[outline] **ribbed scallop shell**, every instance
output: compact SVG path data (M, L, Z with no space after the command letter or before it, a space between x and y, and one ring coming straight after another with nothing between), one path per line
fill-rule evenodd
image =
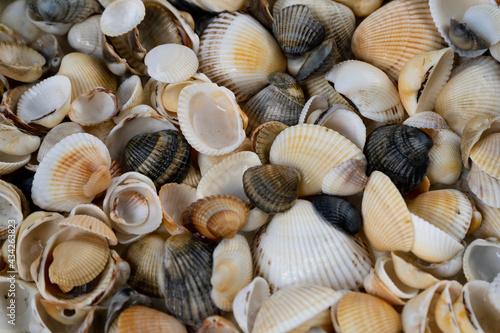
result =
M481 170L485 172L489 175L495 178L500 178L500 133L491 134L480 140L474 146L471 151L470 158Z
M297 199L298 195L298 186L300 179L300 175L295 169L281 165L273 165L267 164L265 165L252 167L246 170L243 176L243 182L245 193L252 204L265 212L269 214L279 213L291 208Z
M493 133L500 132L500 114L496 115L478 115L472 118L466 125L463 132L461 143L461 152L462 162L465 168L470 168L470 163L469 159L472 150L476 144L481 138Z
M460 148L461 142L461 138L456 133L449 129L444 129L436 132L432 137L434 145L429 152L430 166L427 175L431 183L454 184L459 179L462 169L461 152Z
M46 60L41 54L29 47L24 45L20 45L12 42L0 42L0 54L2 55L0 59L0 74L15 80L23 82L31 82L37 80L42 74L42 68L45 64Z
M154 309L139 305L135 305L124 310L115 321L115 323L110 328L108 332L113 333L131 333L139 331L156 332L164 331L166 332L187 333L186 327L175 318L165 313Z
M436 112L445 118L448 124L454 131L461 136L467 123L473 118L478 115L491 115L495 116L500 114L500 95L497 94L495 87L500 86L500 65L497 61L490 57L478 57L468 61L457 67L453 70L449 81L443 88L436 99L435 108Z
M308 99L301 112L299 119L299 124L307 123L306 122L306 121L312 113L314 113L318 111L322 112L326 110L327 110L329 105L327 100L324 96L320 95L313 95Z
M468 245L464 253L463 262L463 272L468 281L477 280L481 280L489 282L492 282L500 272L500 241L494 238L488 239L476 239Z
M401 331L402 325L400 316L393 307L383 300L371 295L357 292L352 292L344 295L341 299L337 309L337 318L341 329L343 333L370 331L392 333L397 333ZM361 319L359 314L362 314Z
M165 243L165 256L163 262L163 268L159 274L160 287L165 298L167 309L172 313L181 321L189 325L198 325L208 316L218 314L218 310L211 299L210 293L211 287L210 280L212 273L212 269L213 261L212 257L214 249L212 245L201 240L189 234L171 236Z
M94 15L82 22L73 25L70 29L67 36L68 42L70 46L79 52L94 56L101 57L103 51L102 47L103 39L102 31L100 29L100 15Z
M39 16L44 20L50 22L61 22L65 23L74 22L80 22L99 9L99 3L95 0L28 0L26 2L30 10Z
M108 150L100 140L91 135L83 133L76 133L63 139L48 152L40 164L34 178L32 192L32 199L39 206L45 209L60 211L69 211L78 204L91 202L96 195L107 189L111 181L111 175L109 169L111 165L111 160Z
M71 217L77 215L85 215L96 218L101 221L105 223L107 226L111 228L111 224L108 217L101 208L93 204L82 204L75 206L70 212L68 216L69 217Z
M200 199L186 208L181 217L182 224L194 234L198 235L203 238L213 239L226 238L233 238L236 234L238 230L244 226L248 216L249 210L249 206L240 198L230 195L215 195Z
M164 251L164 240L161 236L151 234L130 245L124 257L124 259L128 262L133 273L129 282L131 287L144 294L154 297L161 297L161 293L158 282L158 275L162 267L162 259Z
M81 126L75 123L71 122L66 122L58 125L52 128L43 139L38 151L37 159L40 163L44 157L52 147L64 138L72 134L78 133L82 133L84 132Z
M288 166L297 169L303 176L299 185L299 196L315 194L320 193L323 180L331 169L350 159L356 159L365 160L364 156L358 147L335 131L316 125L302 124L285 129L277 136L271 148L270 155L270 162L273 164L279 164Z
M102 14L100 21L101 32L108 36L118 36L127 33L137 26L145 17L145 7L143 2L139 0L116 0L106 7Z
M163 222L171 235L185 232L181 222L181 216L185 209L192 203L196 201L196 188L194 188L185 184L170 183L162 186L159 192L159 196L163 214Z
M233 151L229 153L221 155L215 156L207 155L199 153L196 155L198 156L197 161L200 170L201 176L205 175L210 168L215 165L218 164L225 159L225 158L238 152L251 151L250 144L250 140L246 137L241 144Z
M480 168L473 163L472 163L470 172L467 177L468 184L471 191L481 200L487 204L495 208L500 208L500 179L495 178L490 176L486 173L480 170Z
M379 171L374 171L370 177L367 184L363 195L362 210L364 230L373 248L378 251L409 251L413 245L414 239L414 232L410 214L406 205L401 195L398 190L388 177Z
M235 94L238 101L243 101L248 99L263 88L266 84L268 75L273 72L284 72L286 68L286 60L277 43L269 32L254 19L246 14L237 12L233 13L221 13L212 21L204 31L201 40L199 53L200 65L200 71L208 76L213 82L231 89Z
M211 295L214 302L219 308L225 311L232 311L233 305L233 301L237 294L247 285L252 281L253 271L252 257L248 243L244 236L237 234L234 238L222 240L215 249L213 254L214 262L213 270L211 279L212 289Z
M447 46L435 26L430 13L428 0L396 0L383 6L373 13L359 25L354 33L351 46L354 54L357 58L372 64L386 72L393 81L397 80L400 70L407 61L417 54L440 49Z
M59 226L70 226L77 229L90 233L96 236L106 240L110 245L117 245L117 240L116 235L106 223L95 217L88 215L73 215L75 216L70 216L58 222Z
M264 164L269 163L269 155L272 144L279 133L289 126L277 121L263 123L263 124L254 129L251 135L251 145L252 149L259 157L260 161Z
M432 111L423 111L411 116L404 121L403 124L409 126L418 128L425 131L429 134L429 130L434 131L445 129L450 129L446 122L444 118L437 113Z
M154 79L160 82L169 83L181 82L190 78L196 73L199 64L195 52L188 47L176 44L166 44L157 46L148 52L144 60L145 64L148 68L148 74Z
M404 109L399 97L398 91L384 72L374 66L362 61L352 60L348 60L340 63L333 67L324 77L334 85L334 89L350 100L361 114L367 118L381 122L402 122L404 115Z
M252 333L274 333L290 331L328 308L340 297L339 293L330 288L315 285L305 284L290 287L279 291L272 295L262 306L257 315Z
M116 94L120 114L119 116L124 118L124 114L128 110L130 110L136 106L141 104L145 99L143 87L140 79L138 75L134 75L122 82L122 83L118 88ZM113 118L116 119L117 117Z
M453 64L454 54L452 48L444 48L444 49L422 53L415 56L408 61L402 68L399 74L398 81L398 88L401 101L407 113L411 116L423 111L430 110L434 108L435 101L440 91L446 83L451 73Z
M364 244L330 225L315 211L313 206L310 202L303 200L298 200L290 210L283 213L276 214L267 226L261 229L252 247L256 275L264 277L269 283L272 291L306 283L331 287L335 289L347 289L356 290L362 286L363 280L368 273L371 266L371 260ZM327 253L331 255L322 255Z
M476 236L480 238L484 238L493 237L500 239L500 208L494 208L486 204L479 199L475 198L475 205L478 210L482 215L482 220L481 224L474 234Z
M362 227L362 219L361 215L353 204L339 197L324 194L313 197L312 203L315 209L323 218L326 221L340 230L342 230L354 236Z

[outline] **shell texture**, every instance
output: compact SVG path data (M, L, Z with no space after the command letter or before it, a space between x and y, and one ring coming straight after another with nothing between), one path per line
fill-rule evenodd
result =
M315 196L312 202L315 209L324 219L326 221L339 229L344 231L354 236L362 227L362 218L355 206L346 200L339 197L323 194L321 195Z
M42 68L46 62L45 58L41 54L25 45L21 45L11 42L0 42L0 50L2 55L0 58L0 74L18 81L27 82L31 82L37 80L42 74Z
M117 332L130 333L142 330L153 332L163 331L170 332L187 333L186 327L174 317L170 316L163 312L147 307L139 305L135 305L128 308L123 311L116 320L116 327L110 328L109 332L115 332L111 330L116 328Z
M280 122L275 121L273 122L267 122L262 124L255 129L254 130L251 135L251 144L252 150L256 153L263 164L269 163L269 155L272 144L279 133L288 127L284 124Z
M46 21L51 22L61 22L65 23L72 22L80 22L99 9L99 4L97 0L28 0L27 3L29 9Z

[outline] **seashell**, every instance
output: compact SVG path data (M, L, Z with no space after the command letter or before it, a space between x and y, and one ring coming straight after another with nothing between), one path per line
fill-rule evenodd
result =
M470 60L455 68L452 72L450 79L440 92L436 100L435 107L436 112L445 118L450 128L460 135L462 135L465 127L469 121L477 115L498 116L500 111L497 106L500 101L492 89L497 83L500 84L500 64L490 57L479 57ZM471 89L471 85L475 88Z
M120 114L112 119L117 123L130 114L126 111L128 111L141 104L145 98L143 89L142 84L140 79L137 75L133 75L124 81L122 83L118 88L116 94Z
M311 52L305 54L300 61L301 65L296 75L296 79L299 81L302 81L307 78L314 75L322 75L329 71L335 63L340 56L337 46L334 39L330 38L331 39L327 39Z
M474 197L475 206L482 215L482 222L478 229L475 231L474 235L478 237L484 239L490 237L494 237L500 240L500 208L494 208L486 204L478 198Z
M488 239L476 239L468 245L465 251L463 259L463 271L467 281L480 280L492 282L500 272L500 262L499 258L500 250L500 242L494 238L490 238Z
M105 35L113 37L125 34L127 33L137 26L145 17L145 7L143 1L133 0L116 0L106 7L101 16L100 25L101 30Z
M27 9L27 5L25 1L12 2L6 6L2 6L2 12L0 17L0 21L4 24L12 29L15 33L28 42L33 42L42 32L32 23L28 19L26 13Z
M454 184L459 179L462 169L462 165L460 155L460 148L461 138L456 133L449 129L444 129L436 132L432 137L434 144L429 153L430 164L427 176L431 183Z
M2 146L0 148L0 153L8 155L21 156L30 154L36 151L40 145L40 137L26 134L18 129L14 124L7 120L3 121L1 116L0 118L0 142L2 142Z
M12 173L26 165L30 160L31 156L30 154L18 156L11 155L7 155L2 153L0 153L0 175L4 175Z
M396 333L401 331L402 327L400 316L394 308L384 301L374 296L358 292L352 292L344 295L340 300L337 310L337 319L342 332L359 332L372 330L382 332L392 332ZM363 312L363 318L362 320L356 315Z
M500 306L499 302L500 296L500 272L495 278L491 284L490 282L490 286L488 290L488 299L489 301L497 311L500 311Z
M102 209L97 206L93 204L81 204L74 207L69 214L68 217L79 215L83 215L93 217L103 222L110 228L111 228L111 224L108 217L107 216Z
M1 309L0 315L9 319L2 320L0 324L0 329L7 332L7 330L12 330L12 322L9 317L10 313L10 309L7 308L11 304L16 304L16 311L23 311L19 313L31 313L32 311L30 299L33 297L33 288L28 288L13 277L0 276L0 292L7 297L2 297L2 300L0 301ZM25 316L19 316L15 322L17 331L29 331L30 314ZM10 290L15 289L15 294ZM9 296L8 296L10 292L12 294Z
M338 2L345 5L349 7L357 17L365 17L369 15L376 10L381 6L382 2L381 0L339 0Z
M275 215L269 224L259 231L252 247L256 275L263 277L268 281L272 290L276 290L305 283L326 286L336 289L346 289L357 290L362 285L364 277L368 274L371 266L371 261L365 245L358 240L338 230L324 221L310 202L303 200L298 200L290 210ZM330 256L316 255L319 253L332 253Z
M429 8L429 1L423 0L397 0L380 8L372 14L357 27L352 38L351 46L355 57L367 62L381 69L395 82L403 65L414 56L421 53L441 49L447 46L433 22ZM405 27L403 32L402 27Z
M242 235L236 235L234 238L224 239L217 245L213 254L213 271L211 279L212 290L211 295L213 301L222 311L232 311L233 305L233 301L238 293L251 282L253 274L252 256L250 250L247 240Z
M96 195L107 189L111 182L110 167L111 162L108 150L100 140L91 135L83 133L77 133L66 137L52 147L43 159L38 168L34 178L32 190L32 198L36 205L45 209L60 211L70 211L75 205L83 203L90 203Z
M402 125L393 124L380 127L376 129L368 136L364 151L368 162L367 167L367 175L370 175L373 171L377 170L385 173L402 193L403 195L407 194L416 188L422 181L427 173L430 162L428 155L433 145L432 139L424 132L415 128Z
M236 235L237 231L243 227L247 219L249 211L248 205L241 199L232 195L215 195L200 199L188 206L181 216L182 225L194 234L202 238L214 239L225 238L232 238Z
M0 208L4 217L3 221L0 225L0 235L4 235L10 227L11 229L13 223L15 227L22 221L24 217L28 215L29 209L27 208L28 204L24 195L19 188L14 185L9 183L2 180L0 183Z
M64 23L75 22L80 22L98 10L100 5L97 0L71 0L67 1L55 0L26 0L27 4L30 10L44 20L50 22L60 22Z
M100 87L98 87L85 94L83 94L74 99L71 105L68 115L71 120L83 126L93 126L104 123L106 121L111 119L118 111L118 104L116 96L110 91Z
M69 78L71 82L71 92L72 100L85 93L97 87L101 87L115 93L117 85L116 79L110 71L106 67L103 60L84 54L74 52L76 53L69 53L63 57L58 75L63 75Z
M190 78L196 73L199 65L198 60L194 51L188 47L176 44L165 44L157 46L149 51L145 58L145 64L148 68L148 74L154 79L160 82L171 83L181 82Z
M240 332L233 323L229 320L223 317L219 316L210 316L205 319L202 323L201 327L198 329L197 333L215 333L219 332L226 333L238 333Z
M312 203L316 211L322 216L325 221L339 229L344 231L354 236L362 227L362 217L354 205L347 201L339 197L323 194L322 195L318 195L313 198Z
M254 129L251 135L251 145L252 149L258 156L260 160L263 164L269 163L269 155L272 144L279 133L289 126L277 121L272 122L267 122L260 125Z
M111 245L117 245L117 240L116 236L109 226L104 222L97 218L91 216L85 215L75 215L58 222L59 226L70 226L84 231L98 237L107 242Z
M324 39L326 32L325 27L319 22L312 17L311 11L306 5L294 5L282 9L275 17L273 23L273 33L285 54L300 55L310 51L320 44Z
M478 166L474 163L472 163L470 172L467 177L468 184L471 191L481 200L485 203L495 208L500 208L500 196L498 195L500 192L500 179L495 178L490 176L486 173L480 170Z
M184 135L191 146L201 153L208 155L220 155L228 153L236 149L243 141L245 137L244 131L247 121L246 115L242 113L236 101L233 93L229 90L211 83L201 83L188 86L183 89L179 97L178 116L180 127Z
M462 269L462 262L463 254L465 250L465 246L466 242L462 241L462 248L452 259L439 263L431 263L420 259L411 253L411 255L415 258L417 267L441 279L446 278L450 278L456 276Z
M470 157L474 164L480 169L489 175L495 178L500 178L499 157L500 152L498 147L500 143L500 133L493 133L480 140L475 144L471 150Z
M404 121L402 125L419 128L430 135L432 135L441 130L450 129L443 117L441 117L438 113L431 111L424 111L414 114L416 115L411 116Z
M372 173L369 179L364 192L362 204L362 211L364 231L373 248L378 251L409 251L414 243L414 231L412 226L410 213L401 195L396 187L386 175L378 171Z
M103 51L103 35L100 26L101 15L94 15L79 23L74 24L70 29L67 36L68 42L71 47L81 53L96 57L102 57Z
M359 159L364 161L364 157L360 150L355 145L335 131L317 125L301 124L283 130L276 138L270 150L270 162L273 164L278 164L296 168L303 176L299 184L299 196L315 194L321 192L321 184L324 178L331 169L350 159ZM322 152L333 152L328 155Z
M364 62L355 60L351 60L340 63L335 66L326 74L325 78L334 85L334 89L347 98L356 108L361 114L369 119L382 122L402 122L404 115L404 109L399 98L397 90L384 72L374 66ZM356 79L352 79L353 74Z
M322 112L329 108L328 107L328 101L327 100L324 96L320 95L314 95L309 98L304 106L304 107L301 112L299 119L299 124L302 124L306 122L306 121L312 113L316 113L318 111Z
M197 188L202 176L200 170L192 164L191 165L185 178L181 184L185 184L196 189Z
M108 332L131 332L143 330L152 332L159 331L186 333L187 331L184 325L180 323L177 319L163 312L147 307L139 305L135 305L127 308L121 313L110 328Z
M25 14L28 20L41 31L49 34L58 35L65 35L72 26L72 22L67 23L59 22L50 22L46 21L41 17L32 11L27 9Z
M263 123L273 121L278 121L283 123L288 126L297 125L299 116L305 102L302 90L295 80L289 75L285 73L277 72L269 75L268 80L270 85L265 88L248 100L244 106L243 110L249 118L249 123L246 131L248 135L256 128Z
M67 308L58 304L53 302L47 301L42 298L38 301L44 309L46 313L50 316L53 322L56 321L65 325L73 325L81 323L86 317L92 308L88 306L76 309Z
M412 219L414 234L414 241L411 250L417 257L429 262L436 263L446 261L451 259L459 252L463 249L463 245L458 241L447 233L437 227L414 214L410 214Z
M217 12L224 12L222 11L234 12L239 10L243 10L245 7L245 1L241 0L233 1L221 1L199 0L187 0L186 2L191 6L193 6L196 10L200 11Z
M126 287L119 290L110 300L108 309L106 309L106 316L105 320L104 331L107 332L111 329L116 320L123 311L133 306L144 306L148 307L152 306L152 300L148 297L137 292L130 287Z
M174 182L179 183L186 177L190 164L190 147L183 135L179 132L174 130L165 130L152 133L139 134L130 139L125 148L125 154L126 166L128 170L141 173L149 177L158 188L167 183Z
M444 49L418 54L409 60L401 69L398 79L398 88L401 101L407 113L411 116L426 110L432 110L436 99L440 91L446 83L450 75L453 64L454 54L452 48L444 48Z
M449 36L450 42L454 45L456 49L473 51L480 50L484 50L489 48L491 44L487 41L481 36L472 29L468 27L467 23L460 23L453 19L451 19L449 29Z
M161 297L158 281L158 275L162 267L162 260L165 240L161 236L157 235L148 235L132 244L131 244L123 258L130 264L132 270L135 274L131 276L129 283L131 287L144 294L153 297Z
M234 93L238 101L245 101L262 89L267 83L267 79L270 73L277 72L284 72L286 67L286 60L277 43L269 32L250 16L238 12L233 13L220 13L207 27L202 34L199 54L200 66L199 70L210 78L213 82L231 89ZM229 53L223 50L232 50ZM231 55L237 54L238 58Z
M490 47L489 49L490 55L498 61L499 61L500 57L500 42L497 43L491 46Z
M391 257L378 258L375 264L374 272L381 282L397 297L401 299L405 299L405 301L414 297L418 294L418 289L410 287L406 285L400 280L395 271L394 264Z
M163 214L163 222L170 234L173 235L186 232L181 222L181 215L189 205L196 201L196 189L185 184L168 183L162 186L159 192L159 197Z
M206 172L213 166L219 163L227 157L235 153L245 151L251 151L250 144L250 140L246 137L243 142L233 151L229 153L221 155L216 156L212 156L199 153L197 154L198 156L197 160L201 175L205 175Z
M279 291L272 295L262 306L257 315L252 332L258 333L263 332L282 332L289 331L300 326L329 308L341 295L332 289L327 287L304 284L290 287Z
M36 39L31 45L32 48L42 54L46 60L46 65L43 69L45 75L54 75L59 69L61 62L61 60L64 55L64 53L59 42L55 36L51 34L45 34Z
M107 189L103 204L103 211L110 217L113 228L118 232L118 239L120 243L125 243L132 240L134 235L143 235L151 232L157 229L161 224L162 218L161 205L153 182L147 177L136 172L127 172L120 176L112 179L111 185Z
M114 40L124 38L129 35L122 35L118 37L108 37L102 34L103 38L102 47L102 57L106 66L113 74L118 75L124 75L129 71L136 75L145 75L145 65L139 62L137 63L134 62L135 59L126 59L124 58L130 54L119 55L119 51L123 51L122 49L114 45L118 45L118 43ZM115 42L113 46L111 40ZM131 66L138 66L136 68ZM126 62L130 60L130 63Z
M27 46L9 42L0 42L0 52L2 56L0 59L0 74L12 79L23 82L31 82L37 80L42 74L42 68L46 62L45 58L38 52Z
M315 95L320 95L327 99L328 105L338 104L342 104L354 111L354 109L345 98L340 95L332 86L326 79L324 75L313 75L302 81L300 83L306 97L310 98Z
M437 278L425 271L416 266L417 259L412 258L412 256L406 253L397 251L398 252L391 252L391 256L394 270L399 280L409 287L420 289L426 289L440 281Z
M218 310L212 300L210 294L211 287L210 280L212 273L213 259L212 261L213 246L189 234L172 235L165 243L165 256L163 262L163 270L160 271L159 276L160 287L165 298L166 306L169 312L173 313L177 319L186 324L191 325L197 325L201 323L203 319L209 316L218 314Z
M295 169L280 165L273 165L268 164L251 167L246 170L243 175L243 184L245 193L252 204L268 214L276 214L290 209L294 204L298 196L297 190L300 179L300 175Z
M255 277L251 283L249 284L238 293L234 299L233 304L233 313L240 328L246 333L252 332L254 323L259 310L264 303L268 300L271 294L270 293L268 284L266 280L260 277Z
M479 115L472 118L466 125L463 131L461 146L462 160L463 165L467 168L470 168L470 164L469 160L471 151L478 141L483 137L490 134L498 132L500 129L500 116Z
M331 195L346 196L353 195L360 192L365 188L368 178L366 175L366 164L364 161L357 159L351 159L330 170L324 178L322 184L322 192Z

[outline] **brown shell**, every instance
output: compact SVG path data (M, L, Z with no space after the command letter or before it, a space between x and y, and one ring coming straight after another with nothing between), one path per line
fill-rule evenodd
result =
M251 137L251 145L252 149L259 157L260 161L264 164L269 163L269 154L272 144L279 133L288 127L288 126L278 121L270 121L262 124L253 130Z
M164 332L187 333L186 327L175 318L157 310L143 306L137 305L125 309L115 321L108 331L111 333L122 333L145 332Z
M105 239L108 241L109 245L117 245L117 238L114 232L105 223L98 219L94 217L87 215L74 215L63 220L59 222L60 225L73 227L84 230L95 235Z

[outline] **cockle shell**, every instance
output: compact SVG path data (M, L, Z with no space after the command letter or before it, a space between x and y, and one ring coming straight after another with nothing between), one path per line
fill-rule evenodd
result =
M237 322L244 333L249 333L253 331L253 325L259 310L264 303L268 300L271 294L270 293L268 284L266 280L260 277L255 277L252 282L242 289L235 297L233 303L233 313Z
M480 238L484 238L493 237L500 239L500 208L495 208L490 206L486 204L478 198L474 197L475 206L482 215L482 222L478 229L475 231L474 235Z
M148 307L152 306L152 302L150 298L142 294L141 294L129 287L125 287L117 291L109 301L109 306L107 307L105 316L104 320L105 322L103 326L105 331L109 331L111 327L122 312L128 308L134 306L144 306Z
M343 4L349 7L354 13L357 17L365 17L369 15L380 7L383 1L381 0L339 0L338 2Z
M0 141L2 145L0 147L0 152L5 154L10 155L20 156L30 154L36 151L40 145L40 137L31 135L25 133L20 130L11 122L0 116Z
M83 126L93 126L104 123L112 118L118 111L118 105L116 96L110 91L103 88L98 87L88 92L77 97L72 102L68 115L71 120Z
M300 83L303 90L306 98L312 98L312 96L319 95L326 98L328 105L339 104L343 104L349 109L354 111L354 109L345 98L340 95L331 85L326 79L324 74L319 75L313 75L302 81ZM302 123L299 119L299 123Z
M18 81L27 82L31 82L37 80L42 74L42 68L46 62L45 58L40 53L25 45L19 45L15 43L7 42L0 42L0 51L2 55L0 59L0 74Z
M100 25L101 30L105 35L114 37L125 34L137 26L145 17L145 7L143 1L133 0L116 0L106 7L101 16Z
M190 204L196 201L196 189L185 184L169 183L162 186L159 192L159 196L163 215L163 222L171 235L186 232L181 221L181 215Z
M360 192L365 188L368 178L366 175L366 162L358 159L351 159L330 170L324 178L322 184L322 192L326 194L342 196L346 196L353 195Z
M131 110L136 106L141 104L145 99L143 87L140 79L137 75L133 75L124 81L122 83L118 88L116 94L119 110L119 114L113 120L117 123L130 114L127 112Z
M251 141L251 147L254 152L259 156L260 161L264 164L269 163L269 155L272 144L279 133L289 126L280 122L274 121L276 122L267 122L257 127L252 133L250 137Z
M76 133L65 138L50 149L40 164L34 178L32 192L32 199L39 206L45 209L60 211L69 211L78 204L85 203L90 203L95 196L107 189L111 181L110 167L111 161L108 150L100 140L93 136L85 133Z
M490 238L488 239L477 239L468 245L465 251L463 259L463 268L464 274L468 281L477 280L481 280L489 282L492 282L500 272L500 241L494 238Z
M315 210L323 217L325 221L339 229L344 231L354 236L362 227L362 217L354 205L347 201L339 197L323 194L314 197L312 201Z
M470 156L471 160L478 166L478 168L485 172L489 175L495 178L500 178L500 162L499 158L500 154L500 133L493 133L478 141L473 147L471 151Z
M490 134L500 132L500 114L498 115L478 115L472 118L466 125L463 131L462 139L461 144L461 154L463 166L470 169L470 157L471 151L479 140L485 137Z
M47 134L44 138L39 148L37 158L38 162L41 162L45 156L52 147L64 138L72 134L78 133L82 133L84 132L81 126L75 123L71 122L66 122L58 125L52 128Z
M481 200L485 203L495 208L500 208L500 179L495 178L490 176L485 172L480 169L475 163L472 163L470 172L467 177L468 184L471 191Z
M1 22L9 27L17 34L28 42L33 42L42 32L32 23L28 19L26 13L27 9L27 5L25 1L15 1L7 5L2 11L0 18Z
M327 100L324 96L320 95L313 95L308 99L301 112L299 119L299 124L305 123L309 116L316 111L320 111L322 112L328 109L329 105Z
M460 148L461 142L461 137L450 129L444 129L442 130L438 130L432 137L434 144L429 153L430 164L427 176L432 184L437 183L453 185L459 178L462 170L461 152Z
M88 215L74 215L58 222L59 226L70 226L89 233L100 238L105 241L110 245L117 245L117 240L116 235L106 223L95 217Z
M83 215L93 217L99 220L105 224L110 228L111 228L111 224L108 217L100 207L93 204L79 204L72 209L68 216L69 217L71 217L77 215Z
M27 213L25 213L25 209L23 201L24 196L20 190L14 185L4 181L0 179L0 215L2 219L0 223L0 235L5 234L9 229L18 225L23 219Z
M169 83L174 83L181 82L190 78L196 73L199 64L196 55L193 50L186 46L175 44L166 44L157 46L148 52L145 58L145 64L148 68L148 74L154 79L160 82Z
M101 16L99 15L95 15L88 18L83 22L74 24L70 29L67 36L68 42L71 47L82 53L97 57L102 57L103 47L102 45L103 41L103 35L99 25Z
M488 298L490 303L494 306L497 311L500 311L500 272L490 284L490 286L488 290Z
M185 326L179 322L176 318L165 313L154 309L139 305L135 305L128 308L121 312L108 332L113 333L129 333L141 330L152 331L150 332L160 331L184 333L187 333Z
M213 166L220 163L222 161L227 157L238 152L248 151L252 151L250 144L250 140L246 137L241 144L233 151L229 153L221 155L214 156L203 154L198 152L198 156L197 161L201 176L205 175L208 170Z
M439 281L438 279L431 274L423 270L416 265L418 259L415 257L407 253L397 251L395 252L391 252L391 256L393 264L394 271L399 279L405 284L410 287L420 289L426 289Z
M69 0L65 1L55 0L26 0L29 9L46 21L51 22L60 22L64 23L75 22L79 22L83 20L94 12L99 9L99 4L97 0Z

